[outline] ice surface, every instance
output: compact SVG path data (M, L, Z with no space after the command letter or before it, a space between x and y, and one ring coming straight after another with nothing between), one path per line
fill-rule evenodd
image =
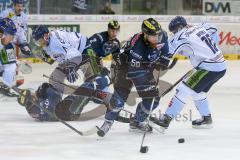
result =
M19 105L14 101L0 101L0 160L76 160L74 159L83 160L140 160L144 159L149 160L213 160L240 160L240 107L239 103L240 93L240 77L239 73L240 69L240 61L230 61L228 64L228 71L224 78L213 87L208 96L211 107L214 123L214 128L210 130L200 130L192 129L190 120L200 117L199 116L191 101L187 104L182 113L186 115L189 119L181 118L177 121L173 122L165 135L155 132L151 135L147 135L145 144L149 146L149 152L145 154L139 153L140 145L142 134L132 133L128 132L128 125L116 122L109 133L104 138L100 138L96 135L86 137L82 137L73 132L58 122L37 122L30 118L24 108ZM49 65L41 64L35 64L33 67L33 74L25 76L25 85L22 87L35 88L41 83L47 80L42 77L42 73L49 75L52 70ZM189 61L180 61L175 68L168 72L162 79L173 83L191 68ZM82 122L71 122L69 123L81 130L85 130L97 125L101 125L103 121L103 116L94 120ZM161 110L165 111L167 104L174 92L173 90L161 100ZM185 138L185 143L181 144L177 143L178 138ZM86 107L93 107L97 105L92 103ZM134 111L135 107L125 107L128 109Z

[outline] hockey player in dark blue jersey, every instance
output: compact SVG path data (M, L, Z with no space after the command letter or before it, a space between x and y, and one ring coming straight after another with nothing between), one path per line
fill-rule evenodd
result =
M54 117L56 116L61 119L63 120L70 121L78 119L80 116L80 112L79 114L75 114L71 112L70 113L69 107L71 107L67 105L63 106L58 106L57 104L62 101L62 97L61 93L56 90L51 84L47 83L43 83L37 90L35 93L31 93L31 91L26 89L22 91L18 98L18 103L21 105L25 107L29 115L33 118L40 121L56 121L58 120ZM50 112L52 114L50 114L43 110L46 110Z
M152 110L153 110L158 106L159 102L159 92L156 86L156 81L154 78L153 71L155 68L159 70L167 67L169 63L168 52L169 52L167 32L163 31L160 25L154 18L149 18L144 20L142 24L142 32L134 35L126 44L123 48L121 53L113 56L113 58L116 62L117 66L116 71L114 82L114 94L126 101L126 100L134 84L136 88L138 93L142 100L137 107L135 116L130 123L130 130L150 131L153 129L144 122L149 114L152 105L153 105ZM99 136L104 136L108 131L117 117L119 112L123 107L125 103L109 103L112 109L108 109L108 110L105 116L105 123L99 128L101 129L98 133ZM121 102L120 100L115 102Z
M98 60L98 63L102 65L102 58L107 57L107 56L116 54L120 52L120 43L118 39L117 38L118 33L119 35L120 29L120 25L118 21L114 20L113 20L108 23L108 30L100 33L97 33L91 36L88 40L88 46L93 50L96 55L96 59ZM97 86L96 84L96 89L101 90L108 91L108 86L110 82L109 75L110 71L106 68L102 66L102 70L100 75L96 77L95 82L96 80ZM87 84L92 88L94 88L93 83L89 83L91 84Z
M91 36L88 40L88 44L92 45L91 46L91 47L99 58L102 58L107 56L111 54L119 53L120 42L119 41L117 38L118 33L119 35L120 29L120 25L118 21L114 20L113 20L108 23L108 30L103 32L97 33Z

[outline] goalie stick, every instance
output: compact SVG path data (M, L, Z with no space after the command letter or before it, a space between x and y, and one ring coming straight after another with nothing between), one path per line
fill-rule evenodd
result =
M45 112L51 116L52 116L60 122L72 130L78 134L82 136L89 136L96 133L99 129L96 125L95 127L88 129L90 130L84 131L80 131L72 126L72 125L69 124L63 120L59 118L54 114L46 109L39 106L39 105L35 105ZM22 91L24 90L18 88L15 86L13 86L12 89L20 95L23 95Z

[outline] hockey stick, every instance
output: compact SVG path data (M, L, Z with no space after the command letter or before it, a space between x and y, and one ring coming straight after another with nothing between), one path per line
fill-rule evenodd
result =
M185 74L170 87L163 92L159 97L161 98L162 97L168 93L170 91L180 82L188 75L193 71L191 70L189 71ZM142 141L141 145L140 150L141 153L145 153L148 152L148 148L149 150L148 146L143 146L143 144L147 131L145 131L143 137L142 136ZM149 121L153 121L154 124L154 119L156 118L151 118L151 114L149 114L149 116L147 118L147 123L149 126ZM151 104L151 108L149 113L153 112L152 111L153 104L152 106Z
M55 82L67 87L71 89L75 90L78 89L74 87L66 84L55 79L44 74L43 73L43 77L47 78ZM88 97L92 96L91 93L85 93L85 95L79 95L75 94L75 95L80 96ZM106 92L101 91L103 90L93 89L90 88L89 91L93 90L96 91L102 92L108 94L108 93L110 94L112 93ZM99 97L93 97L95 98L101 101L103 100L98 98ZM83 86L82 88L85 89L86 92L86 88L89 89L86 87Z
M168 67L168 69L172 69L176 64L178 60L178 58L174 58L171 63Z
M54 114L46 109L41 107L38 105L36 105L37 107L45 112L56 119L63 124L78 134L82 136L89 136L96 133L96 132L100 129L96 126L88 130L83 132L78 130L63 120L59 118ZM20 95L23 95L22 90L23 89L20 89L14 86L14 87L11 88Z
M140 149L141 154L142 153L146 153L148 150L148 146L143 146L144 141L147 133L148 132L147 129L144 131L144 133L142 137ZM153 98L151 105L149 112L149 113L146 119L147 123L147 126L149 126L150 117L152 112L154 103L154 99ZM157 87L159 82L160 72L159 70L158 72L157 81L155 87Z

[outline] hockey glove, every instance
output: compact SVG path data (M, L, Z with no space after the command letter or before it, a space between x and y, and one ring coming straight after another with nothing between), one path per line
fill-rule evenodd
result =
M30 47L28 43L22 43L24 44L20 44L19 46L21 50L21 51L24 55L28 56L32 55L32 52Z
M128 56L127 58L127 54L123 53L116 53L118 54L113 54L113 58L117 65L122 65L126 64Z
M55 62L54 61L45 51L42 51L42 60L47 63L51 65Z
M110 73L110 71L105 67L103 67L101 71L101 75L109 75Z
M163 70L161 71L168 69L168 67L170 60L169 58L163 55L161 55L157 63L156 64L155 69L158 70Z
M77 82L75 81L77 80L79 76L77 72L77 65L74 63L68 63L65 70L66 70L67 74L67 80L71 83Z

